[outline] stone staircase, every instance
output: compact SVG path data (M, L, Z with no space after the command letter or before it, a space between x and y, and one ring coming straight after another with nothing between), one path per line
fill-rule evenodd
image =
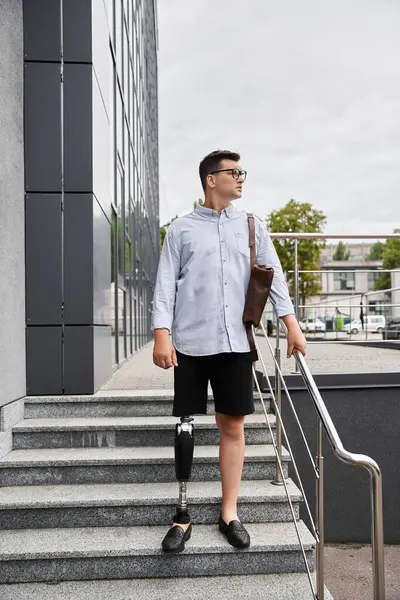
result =
M246 455L239 503L239 514L251 534L252 542L250 549L239 551L232 548L218 531L217 524L220 506L220 487L218 463L218 434L209 400L209 414L195 417L195 454L192 479L188 487L190 510L194 524L193 533L184 553L170 556L162 553L160 543L167 530L177 502L178 485L175 479L173 448L175 418L171 418L171 391L104 392L92 396L26 398L25 419L13 427L13 451L0 460L0 583L100 580L129 580L136 593L132 598L188 598L187 578L197 577L189 582L191 598L285 598L308 599L312 597L284 488L270 483L275 471L275 457L260 402L256 400L256 413L246 418ZM314 540L305 525L298 521L309 564L312 570ZM288 484L298 519L301 496L297 487L289 479ZM283 463L287 475L289 454L283 451ZM270 414L271 425L275 428L275 416Z

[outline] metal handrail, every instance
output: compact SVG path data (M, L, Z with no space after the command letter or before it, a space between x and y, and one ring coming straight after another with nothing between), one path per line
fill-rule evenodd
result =
M394 291L400 291L400 286L380 290L376 290L365 292L355 292L354 294L341 297L340 299L334 300L323 300L316 303L311 303L307 305L301 305L304 307L319 307L328 306L329 301L335 303L357 298L358 297L362 297L366 296L377 295ZM336 305L333 305L332 308L336 308ZM301 271L305 273L311 271ZM397 304L393 305L397 307ZM362 306L367 306L366 304Z
M292 461L296 477L301 491L306 504L307 511L313 528L313 532L316 538L318 538L318 533L315 527L308 502L307 501L305 492L294 456L283 421L281 413L281 408L278 403L277 395L273 392L271 384L267 373L266 376L271 396L276 412L276 427L277 431L283 432L286 442L288 452ZM284 481L279 475L283 475L277 463L275 484L280 485L285 485ZM256 341L256 345L263 368L265 374L266 372L265 366ZM312 465L317 479L319 476L314 464L312 460ZM300 422L296 419L301 433L303 433ZM297 416L293 403L291 403L291 407L295 415ZM305 437L304 439L306 448L309 452L309 447ZM276 444L281 450L281 441ZM287 397L290 398L289 392L287 390L286 393ZM283 380L282 373L278 379ZM259 387L258 381L256 381L256 387ZM256 380L255 372L253 374Z
M269 432L271 437L272 443L276 457L276 466L277 480L271 482L274 484L283 485L288 501L292 517L307 573L308 578L313 595L314 600L318 600L315 593L310 570L301 537L296 517L295 512L286 481L282 463L281 450L281 446L277 439L275 441L272 429L259 383L253 365L253 376L256 388L260 398ZM288 441L282 420L280 422L280 426L284 432L285 437L287 444ZM302 490L303 498L306 499L299 474L297 473L299 480L300 486ZM275 397L270 386L271 392L271 396L274 402L276 409L277 407ZM313 532L316 539L318 539L318 534L314 526ZM281 419L280 411L278 410L276 414ZM295 459L290 451L290 455L293 461ZM310 516L312 524L314 525L311 515Z
M314 404L318 418L317 457L316 461L317 479L316 526L311 518L317 545L316 575L317 579L317 593L316 597L311 581L307 563L306 565L314 598L324 600L324 483L322 441L324 429L335 456L344 463L365 468L370 473L371 507L372 514L371 529L373 572L374 600L385 600L384 565L383 514L382 489L382 478L379 466L372 458L362 454L351 453L345 449L342 443L324 402L305 360L301 354L296 353L295 358L304 382ZM279 408L281 404L280 396L281 392L280 386L276 387L277 393L275 398L271 386L265 364L256 341L262 367L268 383L275 407L278 411L277 417L277 470L283 475L281 464L281 458L282 446L280 429L284 426ZM284 385L286 395L290 398L280 367L280 352L274 354L262 321L260 325L275 362L276 377L280 379ZM279 324L277 330L277 348L279 348ZM296 413L292 402L290 402L291 409ZM296 526L300 544L302 546L298 530ZM303 497L305 497L302 485L300 480ZM297 465L295 471L299 480ZM285 429L284 436L288 442ZM301 430L301 426L297 419L298 424ZM285 489L288 496L286 484Z
M359 307L368 308L369 306L370 305L361 303L359 304L344 304L328 305L322 304L322 306L320 305L306 304L299 304L299 308L324 308L322 307L331 308L361 308ZM400 303L391 304L391 303L386 304L386 303L382 306L389 307L399 307Z
M335 234L313 233L307 233L297 232L291 233L275 232L269 232L269 236L272 238L281 239L396 239L400 238L400 233L382 234L374 234L370 233L366 234L349 234L341 233Z
M384 570L384 547L383 524L382 479L381 471L377 463L371 458L366 455L349 452L344 447L319 391L304 358L301 354L296 353L295 358L303 378L323 426L329 442L335 455L344 463L365 468L370 474L371 508L372 512L371 535L373 562L374 600L385 600Z
M304 562L311 590L313 594L313 600L319 600L315 593L311 574L301 537L291 497L288 488L282 463L282 446L281 435L283 433L288 452L291 459L302 496L306 506L313 529L313 533L317 543L320 539L313 520L305 492L287 434L282 418L280 407L278 404L278 396L274 394L268 375L266 374L272 400L275 408L276 420L276 437L274 437L271 425L259 383L254 366L253 367L253 376L256 388L261 402L276 458L276 478L270 482L276 485L281 485L284 487L289 506ZM255 343L258 350L257 340Z
M388 269L383 269L379 267L372 269L352 269L346 268L344 269L346 273L377 273L379 274L384 273L388 273L400 271L400 268ZM331 274L340 271L335 271L331 268L332 269L298 270L299 274L309 273L316 274ZM384 289L382 290L378 290L371 292L362 293L363 295L373 293L377 293L387 291ZM288 273L294 273L294 270L289 270ZM360 293L356 293L355 295L360 295Z
M296 477L309 517L317 547L317 565L321 564L318 558L318 549L323 541L323 528L322 531L322 538L313 519L308 501L293 452L289 441L287 432L282 418L281 401L281 382L284 384L286 396L290 401L291 408L296 417L296 421L300 431L303 435L304 441L309 453L309 447L295 409L284 381L280 365L279 335L277 335L276 342L276 349L275 354L263 328L267 343L275 363L275 372L276 376L274 393L262 354L255 338L255 343L264 374L267 382L275 410L276 420L276 442L272 436L273 447L276 455L276 470L275 479L271 482L276 485L283 485L291 511L296 532L303 558L311 590L313 595L313 600L324 600L324 584L322 576L322 590L321 595L317 595L319 591L318 575L317 578L317 594L314 587L303 544L294 512L292 501L287 486L282 466L282 434L291 459ZM260 388L255 372L253 367L253 373L257 389L265 412L265 407ZM321 476L313 462L314 472L317 480L320 484ZM266 418L269 429L271 429L267 413ZM317 567L317 574L322 572Z
M371 531L373 574L373 600L385 600L384 565L383 514L382 489L382 478L379 466L372 458L362 454L351 453L344 448L324 402L303 356L297 353L295 357L295 371L300 372L314 405L318 418L317 455L315 468L317 472L316 525L316 541L317 545L316 556L317 596L312 585L313 597L319 600L324 600L324 484L323 431L324 429L335 456L344 463L363 468L369 472L370 478L371 513ZM270 233L270 237L276 239L289 239L294 241L294 303L296 316L299 320L300 299L299 288L299 278L300 274L298 252L299 241L309 239L375 239L400 239L400 233L384 234L333 234L292 232L294 233ZM277 342L275 356L270 344L262 320L260 324L275 362L275 380L276 402L272 393L275 406L281 407L281 384L276 381L282 382L289 400L289 396L280 367L279 332L279 319L277 318L276 338ZM277 468L277 481L280 462L282 446L282 417L277 420L277 430L276 434L278 443ZM351 301L356 295L365 296L382 293L386 290L380 290L351 295ZM261 362L271 393L272 390L263 359ZM338 304L348 298L341 298L334 301L333 308L339 308ZM320 307L327 304L326 300L316 305ZM288 402L295 414L293 402ZM386 291L396 291L396 287ZM365 305L367 313L369 306ZM313 307L307 304L307 308ZM356 306L350 305L350 309Z

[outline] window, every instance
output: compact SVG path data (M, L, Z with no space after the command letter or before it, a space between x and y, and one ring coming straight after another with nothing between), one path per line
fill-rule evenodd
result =
M113 8L110 20L110 66L112 81L111 116L112 154L111 161L113 198L111 227L111 297L110 324L113 334L113 364L117 365L131 352L139 348L151 339L150 322L151 301L159 257L158 202L157 102L157 61L154 35L155 29L147 26L146 19L151 18L152 11L144 10L144 4L138 0L107 0L108 6Z
M107 0L107 12L109 21L110 35L112 41L114 44L115 37L115 33L114 28L115 28L114 7L114 0Z
M123 103L119 86L117 84L116 99L116 116L117 122L116 126L117 134L117 150L122 160L123 154L123 136L124 120Z
M109 323L111 330L112 354L112 364L113 366L118 363L118 355L117 344L118 338L116 317L117 311L117 288L116 284L117 262L117 250L116 252L117 244L116 227L117 219L114 211L112 208L112 217L110 229L111 239L110 249L111 251L111 281L109 305L110 306Z
M129 46L127 30L124 23L123 30L123 74L124 72L123 78L123 82L125 97L126 99L128 96L128 69L130 68L129 55ZM128 112L126 106L125 110Z
M338 291L355 290L355 273L349 272L334 272L334 291Z
M378 280L380 276L380 272L376 271L374 272L369 272L368 275L368 289L369 291L373 291L375 289L375 285Z
M122 34L123 22L123 16L122 9L121 0L116 0L115 7L115 34L116 38L115 43L115 47L117 62L117 70L120 78L122 81L123 65L123 38Z
M388 302L390 305L390 300L383 300L379 301L370 301L369 306L369 313L372 314L374 313L379 315L383 315L387 318L390 318L392 309L390 306L387 306Z

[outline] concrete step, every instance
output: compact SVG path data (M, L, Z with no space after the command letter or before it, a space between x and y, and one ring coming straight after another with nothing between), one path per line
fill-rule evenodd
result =
M231 547L215 525L198 525L193 528L192 538L187 542L185 552L167 557L160 548L161 541L168 527L128 527L39 529L2 531L0 550L0 583L79 580L143 578L212 576L217 575L246 575L291 572L305 572L305 567L293 523L254 523L247 526L252 541L249 549L239 551ZM314 539L301 520L298 524L309 564L313 569L313 551Z
M118 600L136 600L140 599L153 600L203 600L207 598L211 600L310 600L312 596L309 581L307 575L303 573L284 574L202 577L197 577L195 581L186 577L162 579L130 579L115 581L100 580L94 581L63 582L56 585L50 585L43 583L4 585L0 586L0 597L4 600L61 600L71 599L78 600L87 600L111 598ZM329 591L325 588L325 600L333 600Z
M95 448L75 449L69 448L14 450L0 460L0 479L2 486L56 484L104 483L135 483L175 481L174 447ZM243 474L243 480L257 479L272 480L275 474L275 453L272 445L259 444L246 446ZM218 461L218 446L195 446L192 474L192 481L214 481L220 479ZM288 468L289 454L284 450L282 454L286 478Z
M0 529L11 529L120 526L127 527L138 525L166 525L170 522L175 511L178 493L178 482L164 483L114 484L35 486L0 487ZM239 497L239 515L243 522L284 522L293 520L284 488L265 481L252 481L242 481ZM221 482L190 482L188 486L188 501L192 523L209 524L218 522L221 498ZM288 488L294 507L296 518L299 518L300 492L292 481L288 479Z
M83 418L151 416L170 416L172 412L173 390L103 390L94 395L72 396L25 397L25 418ZM209 415L214 413L214 402L210 395L207 406ZM256 412L261 412L262 408L258 395L255 395L255 404ZM268 411L270 407L270 398L268 394L263 394Z
M175 430L175 425L178 421L176 417L159 416L157 417L123 417L81 418L25 419L13 427L13 449L48 448L83 448L151 446L168 446L174 444ZM271 436L265 420L265 414L259 414L247 415L245 428L246 444L266 444L271 443ZM211 445L219 443L219 433L213 415L198 415L194 419L196 445ZM269 418L271 426L275 428L276 417L270 413Z

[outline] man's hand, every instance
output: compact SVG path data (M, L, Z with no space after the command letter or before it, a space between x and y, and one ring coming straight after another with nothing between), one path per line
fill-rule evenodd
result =
M156 329L154 332L154 340L155 338L153 353L153 361L155 365L163 369L167 369L173 366L176 367L178 366L175 348L174 347L169 336L169 331L166 329Z
M286 326L288 331L287 338L287 357L289 358L295 353L299 352L305 356L306 354L306 340L294 315L287 315L282 318Z

